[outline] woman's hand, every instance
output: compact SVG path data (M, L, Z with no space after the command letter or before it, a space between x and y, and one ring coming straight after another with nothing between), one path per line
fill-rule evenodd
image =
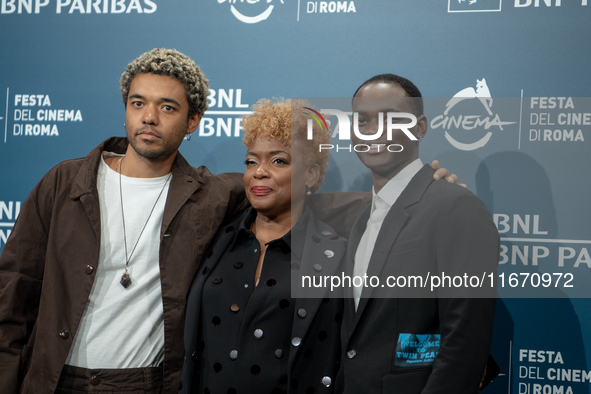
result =
M450 171L445 168L439 168L439 164L438 160L434 160L431 164L431 167L436 171L433 177L435 181L436 180L443 178L442 179L446 180L450 183L457 183L459 177L455 174L451 174L451 176L449 172ZM466 184L459 183L458 185L463 187L466 188Z

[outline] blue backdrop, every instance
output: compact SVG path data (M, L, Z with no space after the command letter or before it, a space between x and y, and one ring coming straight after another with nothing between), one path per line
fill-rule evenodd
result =
M211 82L210 108L193 140L184 142L181 151L192 165L207 165L212 172L243 171L243 151L239 118L261 97L350 97L361 82L378 73L393 72L414 81L425 97L430 130L420 149L423 161L438 159L487 204L501 234L503 247L499 272L573 274L574 288L557 287L540 298L505 298L499 301L493 354L503 371L487 391L494 393L589 393L591 371L587 361L591 356L591 302L584 292L591 269L590 187L587 178L590 166L591 92L591 7L586 0L358 0L347 1L255 0L0 0L0 250L6 241L23 200L45 172L62 160L82 156L110 135L123 135L124 108L118 88L118 78L130 60L155 47L173 47L195 59ZM331 169L325 189L355 187L356 172L341 171L338 164ZM462 91L471 99L454 102L452 97Z

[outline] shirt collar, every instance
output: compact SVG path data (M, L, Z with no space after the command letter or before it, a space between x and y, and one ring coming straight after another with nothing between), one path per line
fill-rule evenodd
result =
M301 257L304 245L304 239L310 211L308 207L304 205L304 211L296 224L292 228L290 231L280 238L269 242L269 243L278 242L285 244L296 256ZM251 238L256 238L254 233L249 229L256 218L257 213L255 209L250 206L245 212L239 224L236 238L231 247L232 250L240 241Z
M413 177L418 173L423 166L422 159L418 158L410 163L391 179L385 185L376 195L374 187L372 190L372 213L376 208L376 204L380 204L382 201L391 207L410 182Z

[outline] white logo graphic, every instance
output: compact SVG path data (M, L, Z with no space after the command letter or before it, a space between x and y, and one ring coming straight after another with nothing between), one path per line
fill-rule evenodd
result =
M4 120L4 143L6 143L7 139L7 134L8 130L7 125L8 127L8 114L9 94L9 88L7 88L6 99L6 115L5 117L1 117L0 120Z
M245 15L239 11L233 4L236 4L237 0L228 0L231 4L230 9L233 15L239 20L244 23L251 24L257 23L267 19L271 14L274 8L274 5L269 5L264 11L257 15L251 16ZM247 4L255 4L261 1L259 0L247 0ZM218 3L223 3L227 0L218 0ZM283 4L285 0L278 0ZM269 3L273 0L266 0L267 3ZM245 0L240 0L241 4Z
M242 103L242 89L217 89L210 88L208 95L209 110L205 113L200 122L198 134L201 137L240 137L243 129L241 125L243 116L253 112L248 110L250 104Z
M458 102L468 99L479 98L489 115L492 115L492 112L490 108L492 106L493 100L490 95L490 91L486 83L486 81L484 78L481 80L477 80L476 89L469 87L462 90L457 93L450 99L446 105L446 109L443 115L447 115L450 109L454 107Z
M21 207L21 201L0 201L0 247L3 247L9 237L17 217L19 215Z
M448 0L448 13L454 13L477 12L501 12L502 0Z
M443 128L445 131L445 137L451 145L458 149L468 151L477 149L486 145L492 136L492 131L488 131L492 127L497 127L503 131L503 126L516 123L517 122L502 122L498 114L494 114L492 110L493 103L493 99L485 79L476 80L476 89L469 87L461 90L452 97L447 103L443 114L436 117L431 121L431 129ZM450 111L454 109L460 103L464 101L478 99L484 108L488 116L484 117L474 114L449 115ZM466 132L477 131L483 129L487 131L485 135L477 141L469 143L464 143L455 139L449 132L455 129Z

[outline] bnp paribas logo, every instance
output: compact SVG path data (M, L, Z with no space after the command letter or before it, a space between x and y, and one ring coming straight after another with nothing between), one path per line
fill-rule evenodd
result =
M244 23L251 24L257 23L268 19L272 13L276 4L283 4L285 0L217 0L217 2L221 4L227 1L230 6L231 13L240 21Z

